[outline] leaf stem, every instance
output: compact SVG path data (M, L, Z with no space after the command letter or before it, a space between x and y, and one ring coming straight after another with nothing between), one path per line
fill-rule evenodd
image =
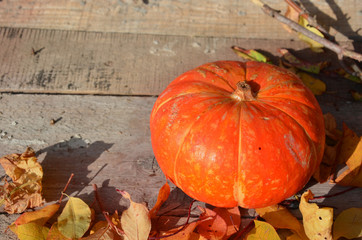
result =
M68 187L74 175L74 173L72 173L69 178L68 181L63 190L61 193L60 199L58 201L59 204L61 204L63 196L64 196L64 193Z

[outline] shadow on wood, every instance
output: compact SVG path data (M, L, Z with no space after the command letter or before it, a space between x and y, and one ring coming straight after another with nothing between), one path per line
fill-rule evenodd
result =
M81 138L75 137L69 140L55 144L46 148L42 149L37 152L38 155L45 153L46 155L41 163L43 167L44 174L43 181L43 195L47 202L54 201L58 199L71 174L74 173L74 176L69 186L65 192L69 195L74 195L80 197L83 189L89 186L90 182L99 174L105 166L103 166L95 173L93 173L88 170L88 166L98 159L102 153L106 151L112 147L113 143L106 143L102 141L97 141L90 144ZM108 185L105 181L102 187L100 187L100 192L105 191L110 192L112 191L106 190ZM82 200L88 200L92 201L93 197L86 194L88 196L82 196ZM108 197L113 199L113 196L107 193Z

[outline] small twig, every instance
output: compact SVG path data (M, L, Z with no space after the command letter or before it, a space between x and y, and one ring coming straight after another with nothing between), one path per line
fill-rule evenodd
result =
M341 59L345 56L357 60L361 62L362 60L362 54L361 54L345 49L338 45L324 38L317 35L293 21L287 18L282 15L276 10L272 9L271 7L264 3L260 0L252 0L254 3L261 7L264 12L268 15L287 25L297 32L301 33L306 36L317 42L318 42L327 48L333 51L337 54L338 58Z
M320 199L333 197L343 194L352 190L358 187L351 187L343 191L332 194L327 195L317 196L313 197L313 199Z
M254 226L254 220L257 220L259 216L258 214L254 219L249 222L247 226L246 226L242 229L238 230L240 231L236 233L238 234L232 239L241 239L242 236L247 233L251 231Z
M108 212L105 211L101 200L100 199L98 192L98 189L96 184L93 184L93 190L94 188L96 202L97 202L101 211L105 218L108 223L108 225L119 235L121 236L125 233L116 226L115 226L112 221L109 217L109 216Z
M173 236L177 234L185 229L189 222L189 218L190 220L192 206L193 204L196 200L192 200L192 202L190 204L188 212L188 216L185 224L180 229L173 233L168 235L157 237L149 237L148 239L152 240L161 239Z
M63 193L65 192L69 185L74 175L73 173L72 173L69 178L68 181L63 190L61 193L60 199L58 200L58 204L61 204L62 200L62 199L64 195Z

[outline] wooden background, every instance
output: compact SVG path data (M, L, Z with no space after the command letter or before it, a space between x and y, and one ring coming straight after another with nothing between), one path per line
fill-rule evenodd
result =
M260 49L274 60L278 57L278 48L292 48L301 57L315 61L319 59L335 59L334 54L328 51L322 55L311 53L306 44L298 40L296 36L285 31L279 23L267 16L249 0L222 1L212 0L189 1L185 0L61 0L57 1L45 0L0 0L0 154L22 153L28 145L35 149L44 169L44 196L47 203L57 200L70 174L76 174L68 190L69 195L80 197L88 203L92 202L94 197L91 184L97 184L106 207L110 211L123 209L126 203L115 191L116 187L128 191L136 202L146 201L152 208L159 189L164 183L165 179L154 158L150 142L149 115L158 94L178 75L203 63L218 60L240 60L229 47L235 45L245 48ZM358 31L362 26L362 0L301 0L305 7L343 45L358 52L362 52L362 38ZM354 102L350 95L350 89L362 92L361 85L344 79L323 76L328 92L318 98L324 113L331 112L337 119L339 127L343 121L360 135L362 134L362 108L360 103ZM335 207L336 214L347 207L362 207L360 189L340 197L322 201L322 204ZM174 187L171 199L168 204L168 209L178 208L169 214L184 215L190 199ZM316 184L312 181L307 185L318 195L338 192L346 188L328 184ZM0 232L17 217L0 214ZM267 0L268 5L284 12L287 6L283 1ZM246 221L253 216L253 210L244 212ZM0 239L13 239L14 235L6 234ZM0 177L5 173L0 169ZM55 124L50 124L53 118Z

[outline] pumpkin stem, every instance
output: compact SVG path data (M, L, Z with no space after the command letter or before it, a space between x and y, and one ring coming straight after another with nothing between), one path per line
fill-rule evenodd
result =
M241 101L252 101L256 100L255 95L256 95L252 90L250 86L246 81L241 81L243 82L239 82L235 85L237 86L236 90L232 93L231 97L236 100Z

